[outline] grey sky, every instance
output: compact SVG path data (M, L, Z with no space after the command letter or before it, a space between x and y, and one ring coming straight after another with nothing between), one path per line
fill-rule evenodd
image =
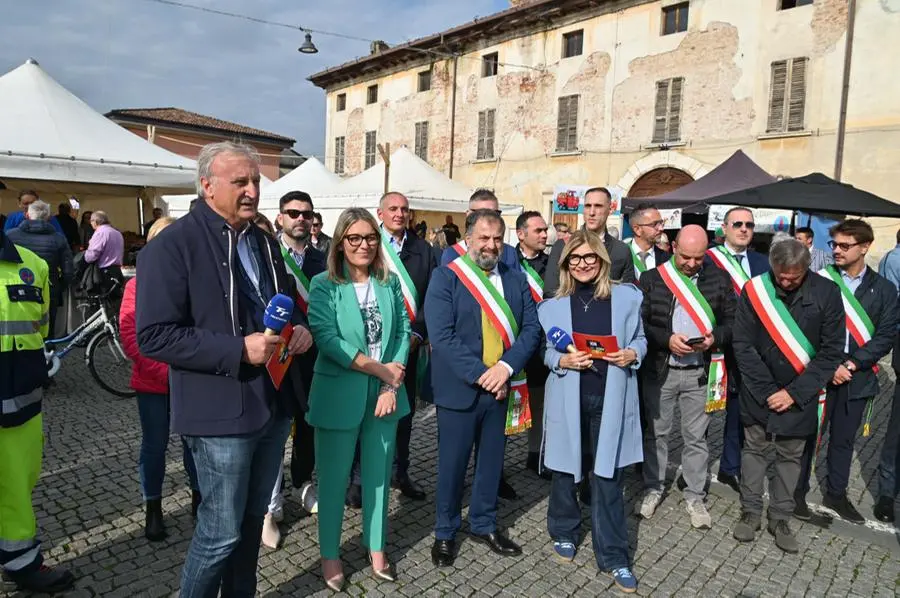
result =
M174 106L297 138L296 150L304 154L321 155L324 141L324 92L305 80L308 75L368 53L368 43L314 35L319 54L308 56L296 52L303 39L303 33L141 0L6 0L0 22L0 74L5 73L32 57L55 79L100 112L121 108ZM312 28L398 43L448 28L508 7L508 0L377 0L368 2L361 0L183 0L189 3Z

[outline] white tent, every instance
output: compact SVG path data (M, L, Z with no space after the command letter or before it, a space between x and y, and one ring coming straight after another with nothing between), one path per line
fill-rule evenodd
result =
M262 188L259 210L271 219L277 214L279 199L285 194L291 191L303 191L309 194L314 200L314 205L318 206L318 198L333 194L343 182L341 178L329 170L316 157L310 157L302 164L276 181Z
M152 144L105 118L54 80L34 60L30 60L0 78L0 177L35 180L46 180L142 187L182 187L192 185L196 163Z

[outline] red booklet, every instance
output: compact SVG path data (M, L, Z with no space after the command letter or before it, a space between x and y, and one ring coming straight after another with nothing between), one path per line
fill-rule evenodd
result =
M597 359L604 357L607 353L613 353L619 350L616 337L603 335L591 335L574 332L573 335L574 344L577 350L584 352L590 353L592 358Z
M268 371L276 390L280 389L284 377L294 357L288 354L288 343L291 337L293 330L292 325L286 325L280 335L283 340L282 344L272 355L266 364L266 368Z

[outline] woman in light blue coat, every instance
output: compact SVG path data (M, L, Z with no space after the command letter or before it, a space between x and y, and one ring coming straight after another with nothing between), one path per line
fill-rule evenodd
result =
M600 237L588 231L577 231L565 246L560 259L560 285L555 297L539 304L539 318L546 333L554 326L573 334L615 337L617 350L606 354L602 359L593 359L587 352L561 353L548 341L544 361L551 371L545 389L544 432L544 465L553 472L548 517L548 527L557 557L565 561L573 561L580 534L581 515L576 489L584 474L590 478L593 546L599 569L611 575L620 590L630 593L637 590L637 581L631 570L623 493L623 468L643 460L637 382L637 371L646 353L646 343L641 320L642 293L631 284L617 284L609 280L610 258Z

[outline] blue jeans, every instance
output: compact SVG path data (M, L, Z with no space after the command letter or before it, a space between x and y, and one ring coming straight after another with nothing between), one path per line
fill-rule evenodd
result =
M593 460L596 455L604 397L595 395L583 395L581 399L581 417L582 455L590 455L589 477L591 489L591 519L593 548L598 567L604 571L630 566L628 537L623 492L623 470L618 468L612 478L599 477L593 473ZM580 538L581 512L577 497L577 485L572 474L553 471L548 511L548 531L554 542L570 542L577 545Z
M198 520L182 573L180 597L188 598L216 598L221 587L222 597L254 597L256 590L256 574L261 532L273 488L283 461L283 453L292 422L288 417L273 416L259 431L250 434L221 437L185 437L195 460L202 499L198 513Z
M900 492L900 487L897 482L897 472L900 468L900 384L896 384L891 414L884 440L879 467L879 497L895 498Z
M166 463L166 452L170 436L169 415L169 396L150 393L137 393L137 403L142 432L139 460L139 471L144 501L161 499ZM198 490L197 475L193 459L186 443L182 437L183 464L192 490Z
M741 453L744 442L744 429L740 419L740 409L738 391L729 391L726 400L726 414L724 430L723 449L720 461L719 472L740 477L741 469Z

